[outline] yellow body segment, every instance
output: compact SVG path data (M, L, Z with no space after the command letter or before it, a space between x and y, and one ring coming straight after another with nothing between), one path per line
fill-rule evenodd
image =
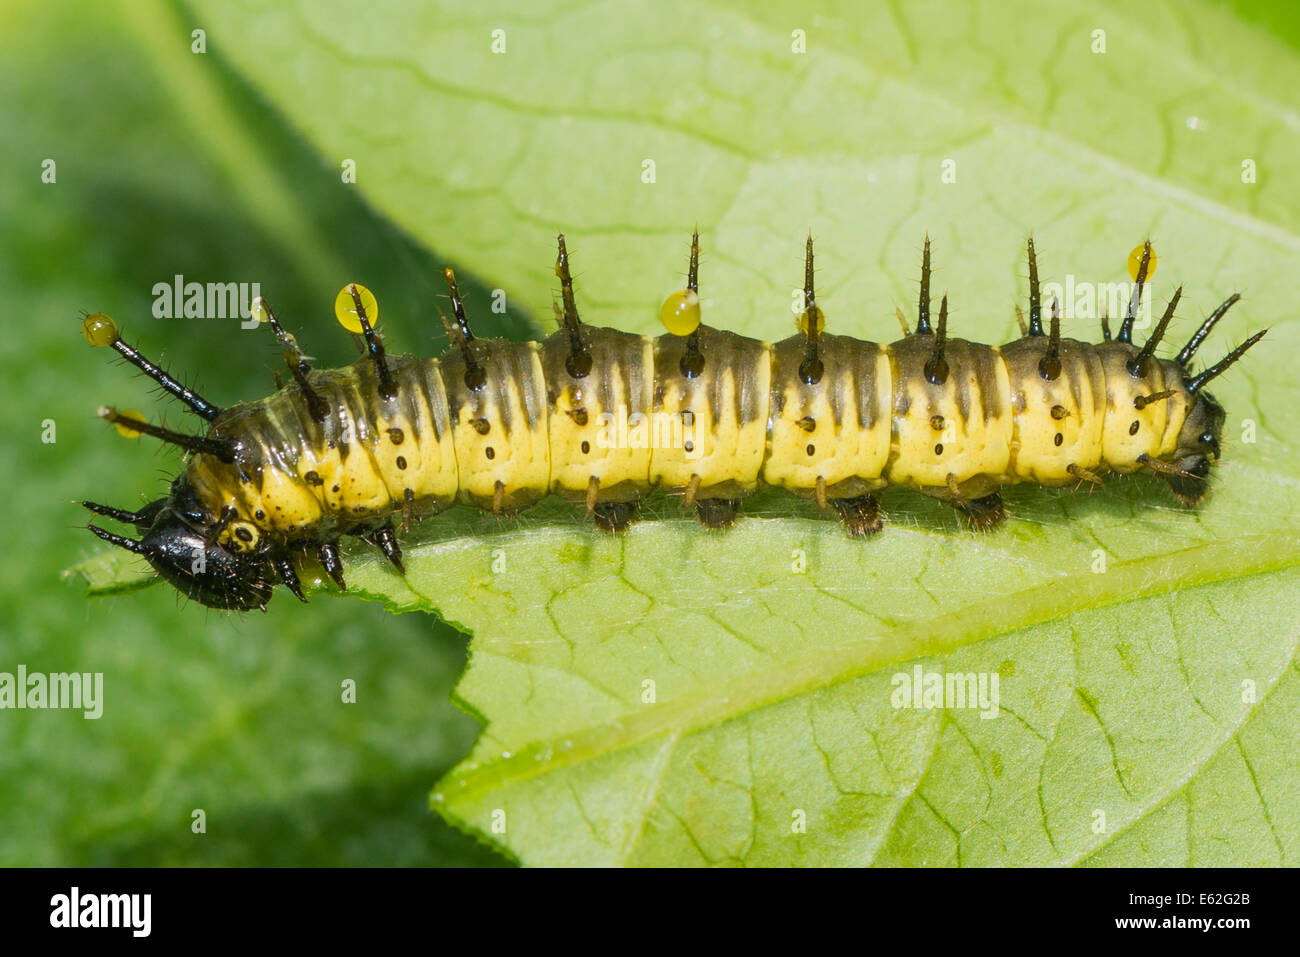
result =
M391 502L403 503L409 489L418 513L446 506L455 500L460 487L454 445L451 439L447 398L437 361L408 360L404 356L402 362L411 362L410 369L396 368L395 375L404 375L416 387L400 391L397 402L379 406L375 411L374 427L365 438L365 443L374 460Z
M253 521L275 533L290 536L313 526L328 514L312 487L297 477L293 471L274 468L264 468L252 482L241 484L238 509L240 519ZM258 521L258 514L264 514L265 518Z
M889 348L893 364L893 408L894 452L885 472L889 484L908 487L941 497L954 497L954 487L963 498L976 498L990 493L1007 480L1010 472L1014 420L1007 400L1010 390L1006 366L996 348L949 339L944 353L948 371L944 382L930 383L924 370L933 350L933 336L913 336L895 343Z
M456 458L462 500L499 511L523 508L550 492L550 453L545 383L538 342L516 343L503 340L474 340L474 345L481 347L476 362L486 379L481 388L472 388L466 381L467 366L463 356L453 352L442 358L442 371L450 412L451 442Z
M1047 348L1043 337L1019 339L1001 349L1013 384L1010 401L1015 415L1017 448L1014 468L1016 479L1054 487L1079 481L1069 470L1070 465L1089 470L1096 470L1102 463L1102 437L1107 387L1097 350L1089 344L1067 339L1060 343L1060 374L1054 379L1045 379L1038 368Z
M806 356L806 340L798 335L774 345L769 445L762 472L763 482L806 496L815 496L820 482L827 497L854 497L884 486L883 470L890 457L892 428L892 382L889 355L883 346L838 336L821 336L819 353L824 371L817 383L806 383L798 371Z
M542 344L542 363L549 389L549 436L552 491L572 499L585 500L589 494L593 477L597 482L595 501L630 501L641 497L649 488L651 460L652 423L650 415L654 390L654 338L605 329L592 330L586 342L592 358L592 373L574 378L565 367L572 350L568 336L561 330Z
M1113 343L1095 347L1107 379L1106 412L1101 440L1102 459L1110 469L1123 474L1140 469L1139 455L1158 457L1164 445L1166 433L1171 424L1171 413L1177 416L1180 406L1171 409L1169 401L1152 402L1141 409L1135 408L1135 400L1140 396L1156 393L1166 388L1163 365L1155 360L1148 362L1148 374L1140 379L1133 377L1126 368L1126 362L1132 354L1131 347Z
M679 369L689 340L671 335L660 336L654 343L655 393L652 406L652 424L658 433L651 451L650 482L674 490L694 488L699 497L737 498L756 490L766 450L771 373L771 345L706 326L699 326L699 354L705 358L700 374L687 378Z

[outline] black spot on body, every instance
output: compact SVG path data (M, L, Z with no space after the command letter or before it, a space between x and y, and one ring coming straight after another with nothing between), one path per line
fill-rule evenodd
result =
M242 527L235 529L235 534L242 542L249 543L253 541L253 535L247 528Z
M806 454L812 457L815 453L815 448L814 444L809 443L806 448Z
M403 470L407 468L407 461L404 456L397 456L395 461L398 469Z
M943 452L943 447L942 443L937 443L934 447L934 451L936 455L941 455Z
M1129 428L1129 435L1136 435L1140 428L1140 423L1138 420L1134 420L1131 424Z
M394 445L401 445L404 440L404 433L402 429L394 427L388 430L389 437Z
M581 444L580 448L583 454L588 454L590 451L590 443L584 440Z
M315 470L306 472L303 479L311 486L320 486L324 484L322 479ZM337 492L337 487L335 489Z
M491 447L487 447L485 450L485 454L488 459L491 460L495 458L495 450Z
M1054 446L1060 447L1063 443L1063 434L1058 432L1054 437Z

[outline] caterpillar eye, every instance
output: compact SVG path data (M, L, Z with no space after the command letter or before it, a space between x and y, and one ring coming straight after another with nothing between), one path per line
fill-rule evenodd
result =
M261 534L256 525L246 521L233 521L227 527L219 539L220 544L232 553L244 553L256 551L260 542Z

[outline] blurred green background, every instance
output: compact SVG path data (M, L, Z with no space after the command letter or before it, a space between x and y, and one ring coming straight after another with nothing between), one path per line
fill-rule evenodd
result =
M220 404L265 394L281 361L267 330L242 331L234 320L154 320L152 285L181 272L189 281L258 282L286 325L324 366L350 362L355 352L329 315L334 293L349 279L364 282L379 295L389 349L436 353L444 340L432 303L441 290L440 268L456 254L424 251L376 214L211 52L201 74L191 66L180 21L150 21L140 5L7 1L0 9L0 127L4 132L0 279L8 322L0 348L7 401L0 461L11 534L0 560L0 670L104 672L104 716L90 722L74 711L0 711L0 865L479 865L505 862L427 811L428 788L471 747L479 725L448 700L465 658L465 637L425 615L391 616L377 606L319 597L304 609L280 592L266 615L233 616L192 606L165 587L92 602L61 570L100 550L76 501L86 497L129 508L160 494L181 460L153 443L123 441L93 414L105 402L175 424L184 420L176 403L158 401L147 381L82 340L80 312L105 311L119 320L127 338ZM1300 47L1300 18L1294 4L1231 3L1243 18ZM483 333L523 337L536 329L514 306L508 315L475 314ZM340 686L349 677L357 683L358 702L342 704ZM57 182L41 183L45 159L57 161ZM191 813L206 812L206 834L191 833ZM44 421L56 423L57 442L41 442ZM159 56L161 34L174 44L172 55ZM487 302L484 288L469 288L471 301Z
M319 597L305 607L279 593L266 614L234 616L188 604L169 587L93 601L60 571L103 548L86 531L82 497L131 508L162 493L181 459L148 440L126 441L94 416L102 402L135 409L175 426L196 422L106 350L91 349L78 331L81 311L103 311L115 316L128 339L221 405L267 393L280 360L268 330L241 331L236 320L152 318L152 285L179 273L194 281L258 281L286 325L325 366L350 362L356 350L331 317L334 292L347 280L363 281L379 295L389 348L433 354L444 338L433 304L442 265L377 216L223 66L218 88L186 86L112 4L29 3L0 8L0 127L6 131L0 271L10 328L1 345L6 406L0 474L8 492L9 542L0 555L0 672L104 672L104 715L98 721L60 710L0 712L0 865L467 865L504 861L428 811L428 788L470 748L479 724L448 701L464 661L466 638L428 616L391 616L375 605ZM484 328L524 336L526 320L480 312ZM227 113L185 109L183 95L203 104L213 93ZM341 682L356 680L357 703L341 703ZM55 184L40 182L44 159L57 161ZM207 833L191 833L191 813L205 810ZM46 419L56 422L56 442L40 441ZM229 164L251 143L246 167ZM471 301L486 302L486 292L470 288Z

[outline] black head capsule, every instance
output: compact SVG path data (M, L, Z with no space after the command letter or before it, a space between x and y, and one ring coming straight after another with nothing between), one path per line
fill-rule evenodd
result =
M563 309L562 324L570 339L571 351L566 360L566 370L571 377L577 379L584 378L590 373L592 366L592 356L582 340L582 328L577 308L564 234L559 234L557 238L558 250L555 272L561 282Z
M140 540L136 541L92 525L88 529L102 539L145 558L161 576L185 595L209 607L230 610L264 609L273 594L273 584L267 574L276 569L264 549L245 552L232 551L218 542L212 533L215 523L199 507L190 487L181 479L176 482L167 498L155 502L141 511L151 513L153 518ZM91 508L99 514L105 514L97 508Z

